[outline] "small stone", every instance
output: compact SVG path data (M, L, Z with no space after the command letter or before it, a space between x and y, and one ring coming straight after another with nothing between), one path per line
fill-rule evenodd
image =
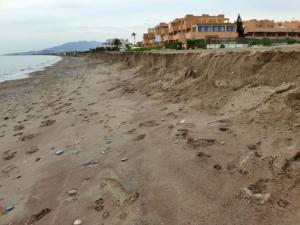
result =
M75 220L73 224L76 225L81 225L83 223L82 220L78 219L76 220Z
M77 195L77 190L73 189L74 190L69 190L68 193L69 196L72 196Z
M57 155L62 155L64 152L64 150L59 150L54 153Z
M78 150L76 150L72 152L73 155L77 155L81 152Z
M15 205L13 204L7 204L9 205L5 206L5 211L7 212L12 211L15 207Z
M180 123L180 124L184 124L185 122L185 120L181 120Z
M93 160L89 161L83 164L83 166L86 166L99 164L99 161L97 160Z
M125 157L120 160L124 162L129 160L128 159L128 158Z
M161 121L166 121L166 119L165 118L161 118Z
M225 142L223 141L219 142L222 144L220 145L225 145Z

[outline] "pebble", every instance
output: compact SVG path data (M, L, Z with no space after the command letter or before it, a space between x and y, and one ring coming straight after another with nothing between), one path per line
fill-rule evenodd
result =
M58 152L57 150L55 154L58 155L62 155L64 152L64 150L58 150Z
M221 145L225 145L225 142L223 141L219 143L221 143Z
M180 123L180 124L184 124L185 122L185 120L181 120Z
M81 152L79 150L75 150L74 152L73 150L73 155L77 155Z
M6 212L12 211L15 207L15 205L14 204L10 204L6 206L5 209Z
M120 160L124 162L129 160L128 159L128 158L125 157Z
M72 196L77 195L77 190L73 189L74 190L69 190L68 193L69 196Z
M75 220L73 224L76 225L81 225L83 223L82 220L78 219L76 220Z

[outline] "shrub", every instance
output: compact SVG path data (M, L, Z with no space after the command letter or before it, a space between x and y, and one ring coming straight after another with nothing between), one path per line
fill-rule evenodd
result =
M170 49L181 50L182 48L182 43L178 41L172 41L168 43L167 42L164 46L166 47L164 48Z
M248 42L248 46L250 46L250 47L258 45L258 40L253 39L255 40L251 40Z
M273 45L273 41L271 39L265 38L266 39L262 39L261 42L263 46L272 46Z
M292 39L288 38L286 41L288 45L296 44L298 42L294 39Z
M205 49L207 48L206 43L207 42L203 39L197 39L193 40L187 40L187 48L190 49L200 48Z
M225 48L226 47L224 43L223 42L220 46L220 48Z

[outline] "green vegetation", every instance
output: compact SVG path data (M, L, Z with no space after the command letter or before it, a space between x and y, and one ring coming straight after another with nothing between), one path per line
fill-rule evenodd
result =
M139 52L147 51L156 50L161 50L162 48L162 46L155 46L151 47L147 47L139 48L132 49L128 49L128 51Z
M243 22L239 13L236 23L237 27L237 33L238 33L240 38L246 37L245 36L245 31Z
M197 39L193 40L187 40L187 49L195 49L199 48L206 49L207 45L206 46L206 41L203 39Z
M220 46L220 48L224 49L226 47L224 43L223 42Z
M178 41L173 41L169 42L164 45L166 49L167 49L182 50L183 48L182 43Z
M273 45L273 41L271 39L265 38L266 39L262 39L262 45L265 46L272 46Z
M290 45L298 43L297 40L288 38L286 41L288 45Z
M272 40L268 38L263 38L265 39L253 39L248 41L248 46L250 47L258 45L268 46L272 46L273 45L273 41Z
M121 40L119 39L114 39L112 43L115 48L119 50L121 45L122 45Z

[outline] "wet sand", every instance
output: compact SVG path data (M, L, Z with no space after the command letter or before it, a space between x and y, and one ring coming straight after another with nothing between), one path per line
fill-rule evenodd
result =
M271 158L266 158L260 155L260 148L268 143L269 136L262 127L246 124L236 124L223 113L207 113L190 108L188 104L180 103L171 103L153 98L143 92L143 86L136 90L131 84L135 78L135 69L122 70L118 64L108 64L97 58L82 57L78 58L67 57L62 61L44 71L36 73L30 78L0 84L0 209L3 213L0 217L0 224L72 225L77 218L87 225L115 224L132 225L242 225L265 224L295 224L300 217L298 199L299 185L288 195L281 188L287 188L296 185L294 180L284 177L276 177L270 168ZM293 140L287 141L291 133L286 132L277 146L292 145ZM14 209L5 213L5 208L13 203Z

